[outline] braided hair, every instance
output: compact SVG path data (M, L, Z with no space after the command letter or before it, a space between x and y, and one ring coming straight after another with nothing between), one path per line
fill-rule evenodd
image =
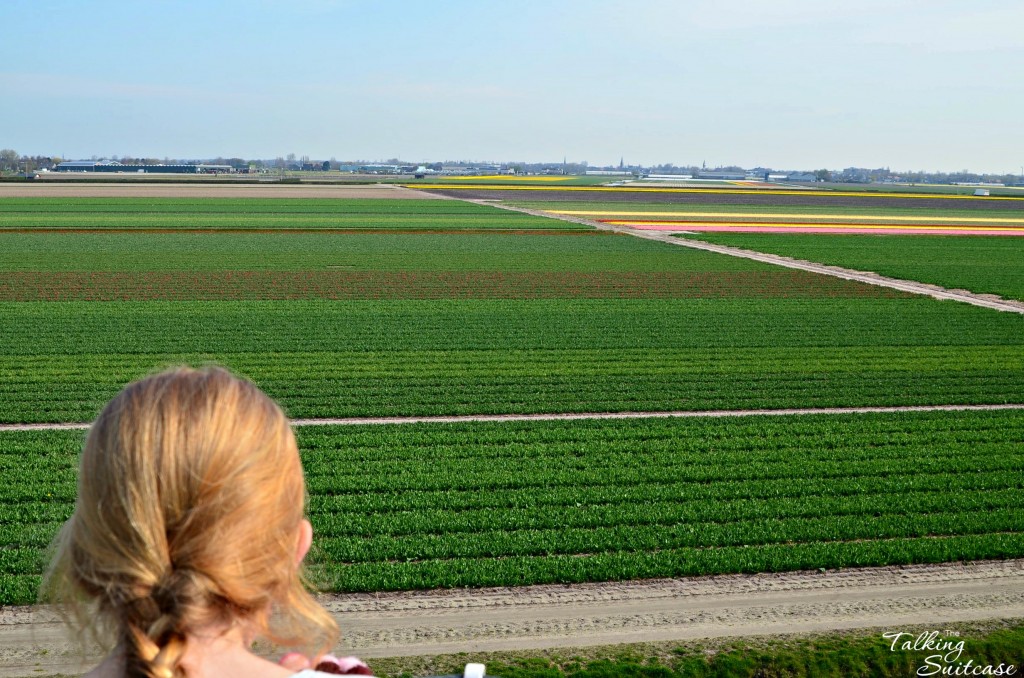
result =
M67 605L81 628L95 629L101 641L121 648L127 678L185 678L181 664L191 633L244 625L249 635L318 652L337 641L337 625L307 592L296 557L296 537L305 509L305 487L295 438L281 409L251 383L216 367L199 370L178 367L130 384L105 407L90 429L82 452L75 509L54 543L54 557L43 587L44 598Z

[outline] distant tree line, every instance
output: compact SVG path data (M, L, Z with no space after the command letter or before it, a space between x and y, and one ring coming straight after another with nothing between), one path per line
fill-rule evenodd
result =
M840 170L819 169L808 172L818 180L851 183L903 182L908 183L1002 183L1008 185L1024 185L1024 167L1021 174L976 173L965 169L957 172L892 171L888 168L851 168ZM265 159L247 159L239 157L222 157L184 160L180 159L112 155L107 159L129 165L206 163L231 166L238 170L261 171L323 171L338 170L341 165L373 164L363 160L339 162L336 158L311 160L310 156L291 154ZM382 164L405 165L423 165L438 172L445 166L500 166L519 173L540 174L583 174L589 169L595 169L587 161L530 163L521 161L498 163L479 163L467 161L452 161L425 163L404 161L398 158L388 158ZM8 148L0 150L0 173L29 172L54 169L64 159L54 156L27 156ZM623 169L639 173L664 174L696 174L705 168L696 165L682 166L666 163L650 166L624 165ZM715 171L743 172L748 170L737 166L716 167ZM773 172L768 168L756 168L755 172ZM605 166L596 169L618 169L618 166ZM92 156L91 160L100 160L98 156Z

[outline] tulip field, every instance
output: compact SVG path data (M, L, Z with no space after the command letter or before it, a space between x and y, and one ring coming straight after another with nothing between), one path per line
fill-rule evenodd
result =
M361 591L585 581L1018 557L1024 552L1024 511L1018 499L1024 488L1024 413L1002 411L755 418L495 423L303 428L298 432L310 491L309 509L316 535L315 578L335 591ZM20 477L0 487L0 534L7 547L0 551L0 600L30 603L38 585L46 545L71 510L75 493L75 466L81 431L35 431L0 434L4 478Z
M838 235L825 238L795 234L780 235L701 233L700 240L862 270L870 270L889 276L926 282L952 288L968 289L975 292L1000 295L1011 299L1024 300L1024 246L1015 238L971 237L945 237L918 235L880 236L867 235L851 236Z
M88 198L51 198L5 197L0 202L0 231L115 231L119 230L162 231L226 230L230 231L291 230L407 230L449 228L468 230L480 228L491 230L541 230L575 228L572 224L503 211L456 200L323 199L231 198Z
M1024 403L1024 317L666 244L458 200L335 200L196 198L4 198L0 204L0 425L88 422L126 382L170 365L218 363L252 379L296 418L706 411ZM297 428L309 486L309 511L316 530L314 577L332 591L363 591L608 580L1023 556L1024 411L1005 410L556 421L519 421L311 426ZM0 430L0 604L32 602L44 564L46 546L72 508L82 430ZM961 240L971 262L993 256L1002 263L976 275L999 281L997 267L1015 271L1015 238ZM905 270L927 274L923 254L895 239ZM835 242L835 258L883 255ZM926 246L955 261L952 240ZM808 259L819 243L792 241ZM587 210L588 203L561 203L553 209Z

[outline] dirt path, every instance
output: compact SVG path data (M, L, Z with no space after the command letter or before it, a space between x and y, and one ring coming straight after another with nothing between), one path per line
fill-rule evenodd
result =
M555 214L541 210L515 207L488 200L469 200L504 209L591 226L603 230L609 230L647 239L659 241L674 245L704 250L781 266L899 290L916 294L920 294L943 300L952 300L1001 311L1024 314L1024 302L1004 299L996 295L980 294L964 290L953 290L930 284L887 277L871 272L849 269L781 256L677 237L680 233L691 233L685 230L673 231L648 231L603 223L575 216Z
M720 410L582 413L500 414L433 416L320 418L314 419L291 419L292 426L349 425L382 425L430 423L495 422L526 421L557 421L607 419L672 418L716 418L725 417L847 414L945 411L1016 410L1024 409L1024 404L1005 404L897 406L771 409L741 410ZM87 422L0 424L0 432L44 430L70 430L87 429L91 424Z
M793 634L876 627L899 630L901 626L932 625L939 631L949 622L1024 618L1024 559L970 563L710 577L576 585L552 585L515 588L324 596L320 601L336 616L344 636L340 650L366 657L432 655L462 652L513 650L760 635ZM0 608L0 678L80 672L97 659L93 654L83 667L64 628L52 614L32 608Z

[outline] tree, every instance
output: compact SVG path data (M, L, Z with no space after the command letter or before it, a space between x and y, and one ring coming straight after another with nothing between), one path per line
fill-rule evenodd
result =
M0 152L0 171L17 171L20 157L18 153L11 149L2 149Z
M825 182L827 181L831 181L831 174L829 170L825 169L820 169L814 172L817 181L821 181Z
M321 168L322 168L322 171L326 172L330 170L331 169L331 165L330 161L323 161Z

